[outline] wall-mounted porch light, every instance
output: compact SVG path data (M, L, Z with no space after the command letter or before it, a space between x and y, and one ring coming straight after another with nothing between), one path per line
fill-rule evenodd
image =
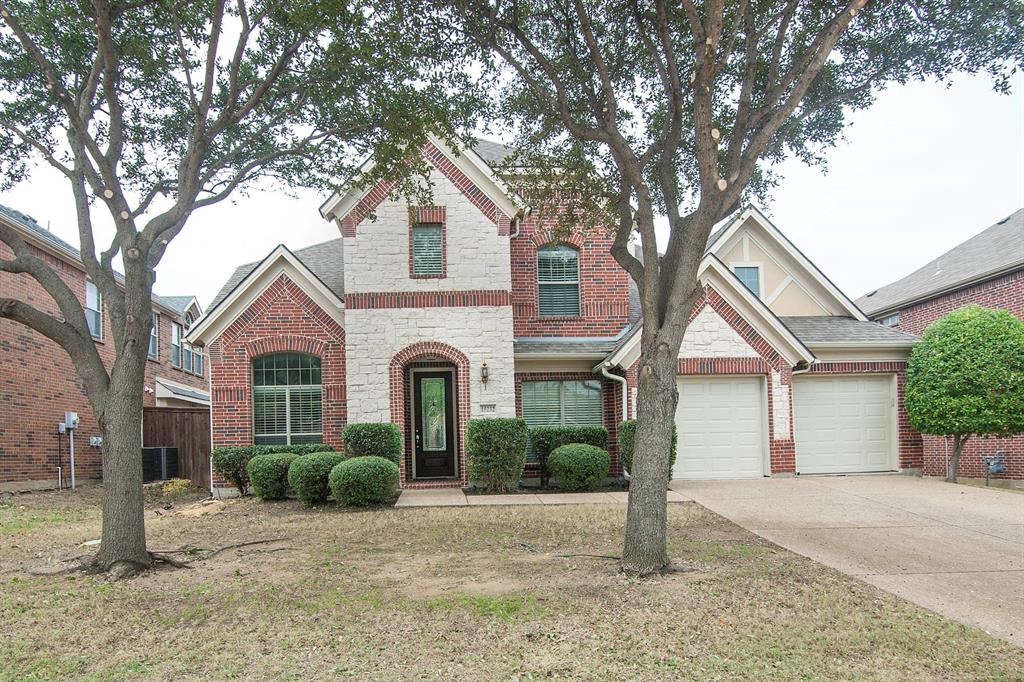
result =
M486 384L488 380L489 376L489 368L486 362L483 362L481 366L480 376L481 382Z

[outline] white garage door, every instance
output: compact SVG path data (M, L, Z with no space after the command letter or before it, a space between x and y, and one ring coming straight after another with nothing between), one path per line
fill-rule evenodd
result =
M761 381L758 377L678 377L679 401L676 414L678 445L677 459L672 478L701 479L751 478L762 476L764 471L763 403Z
M793 382L796 467L800 474L873 472L893 470L892 455L892 377L887 375L864 377L796 377Z

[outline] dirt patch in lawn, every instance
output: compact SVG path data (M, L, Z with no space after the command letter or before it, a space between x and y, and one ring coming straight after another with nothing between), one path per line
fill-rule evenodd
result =
M675 563L690 570L643 582L622 577L614 561L567 554L618 555L626 508L618 505L585 505L347 511L332 507L307 510L294 501L271 503L239 498L214 505L154 501L146 516L151 548L220 548L228 544L282 538L273 542L236 547L192 564L192 569L158 571L119 583L92 576L32 576L24 569L82 553L80 543L99 536L98 490L75 493L23 495L0 503L0 679L178 679L536 680L541 678L610 680L719 679L1021 679L1024 651L947 620L766 542L694 504L670 504L670 551Z

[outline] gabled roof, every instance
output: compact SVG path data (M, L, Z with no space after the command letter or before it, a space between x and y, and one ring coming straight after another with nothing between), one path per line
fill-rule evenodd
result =
M473 148L456 150L437 137L430 134L427 141L438 149L484 193L506 216L515 217L526 207L525 203L516 195L494 171L490 164L498 165L515 150L491 141L480 141ZM372 156L361 167L356 176L347 188L335 194L321 205L320 213L327 220L343 218L368 194L373 190L374 186L360 186L359 178L363 177L376 166Z
M880 317L907 305L932 298L953 290L1002 275L1024 267L1024 207L903 278L880 288L858 299L856 303L872 317Z
M290 252L296 257L340 299L344 300L344 268L341 237L295 250ZM254 261L237 267L214 298L210 306L211 311L247 277L247 276L264 261Z
M775 242L807 272L810 277L823 287L850 316L859 320L868 319L852 300L844 293L774 225L760 210L753 206L749 206L738 213L735 217L713 232L708 241L706 252L713 255L749 218L754 220Z
M890 328L874 322L857 320L849 317L827 316L787 316L779 318L788 329L806 345L811 347L881 345L889 346L910 346L917 340L916 336Z
M301 260L283 245L278 245L261 261L246 273L226 292L222 289L215 304L193 325L186 337L192 343L206 344L217 338L272 284L284 273L340 325L344 326L344 298L330 288ZM243 266L234 273L243 272L249 266Z
M42 226L32 217L22 212L0 204L0 219L17 228L26 236L33 241L70 260L77 265L83 268L80 250ZM153 302L169 311L182 314L196 298L192 296L161 296L154 293L152 297ZM123 285L125 276L115 270L114 275L117 282ZM198 310L198 301L196 305Z

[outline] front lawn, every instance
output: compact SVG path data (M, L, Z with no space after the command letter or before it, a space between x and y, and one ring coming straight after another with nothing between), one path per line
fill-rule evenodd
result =
M99 536L98 489L13 496L0 501L0 680L93 679L357 679L361 680L714 679L1022 679L1024 650L947 620L768 543L694 504L670 505L671 553L678 564L694 570L644 582L618 576L614 561L565 554L618 555L625 509L620 505L372 510L304 509L297 502L263 503L249 498L206 505L179 501L169 510L158 499L147 514L151 549L172 550L186 545L211 549L234 543L279 537L281 541L232 549L194 563L191 569L163 569L122 583L84 575L35 576L25 571L86 550L76 545Z

